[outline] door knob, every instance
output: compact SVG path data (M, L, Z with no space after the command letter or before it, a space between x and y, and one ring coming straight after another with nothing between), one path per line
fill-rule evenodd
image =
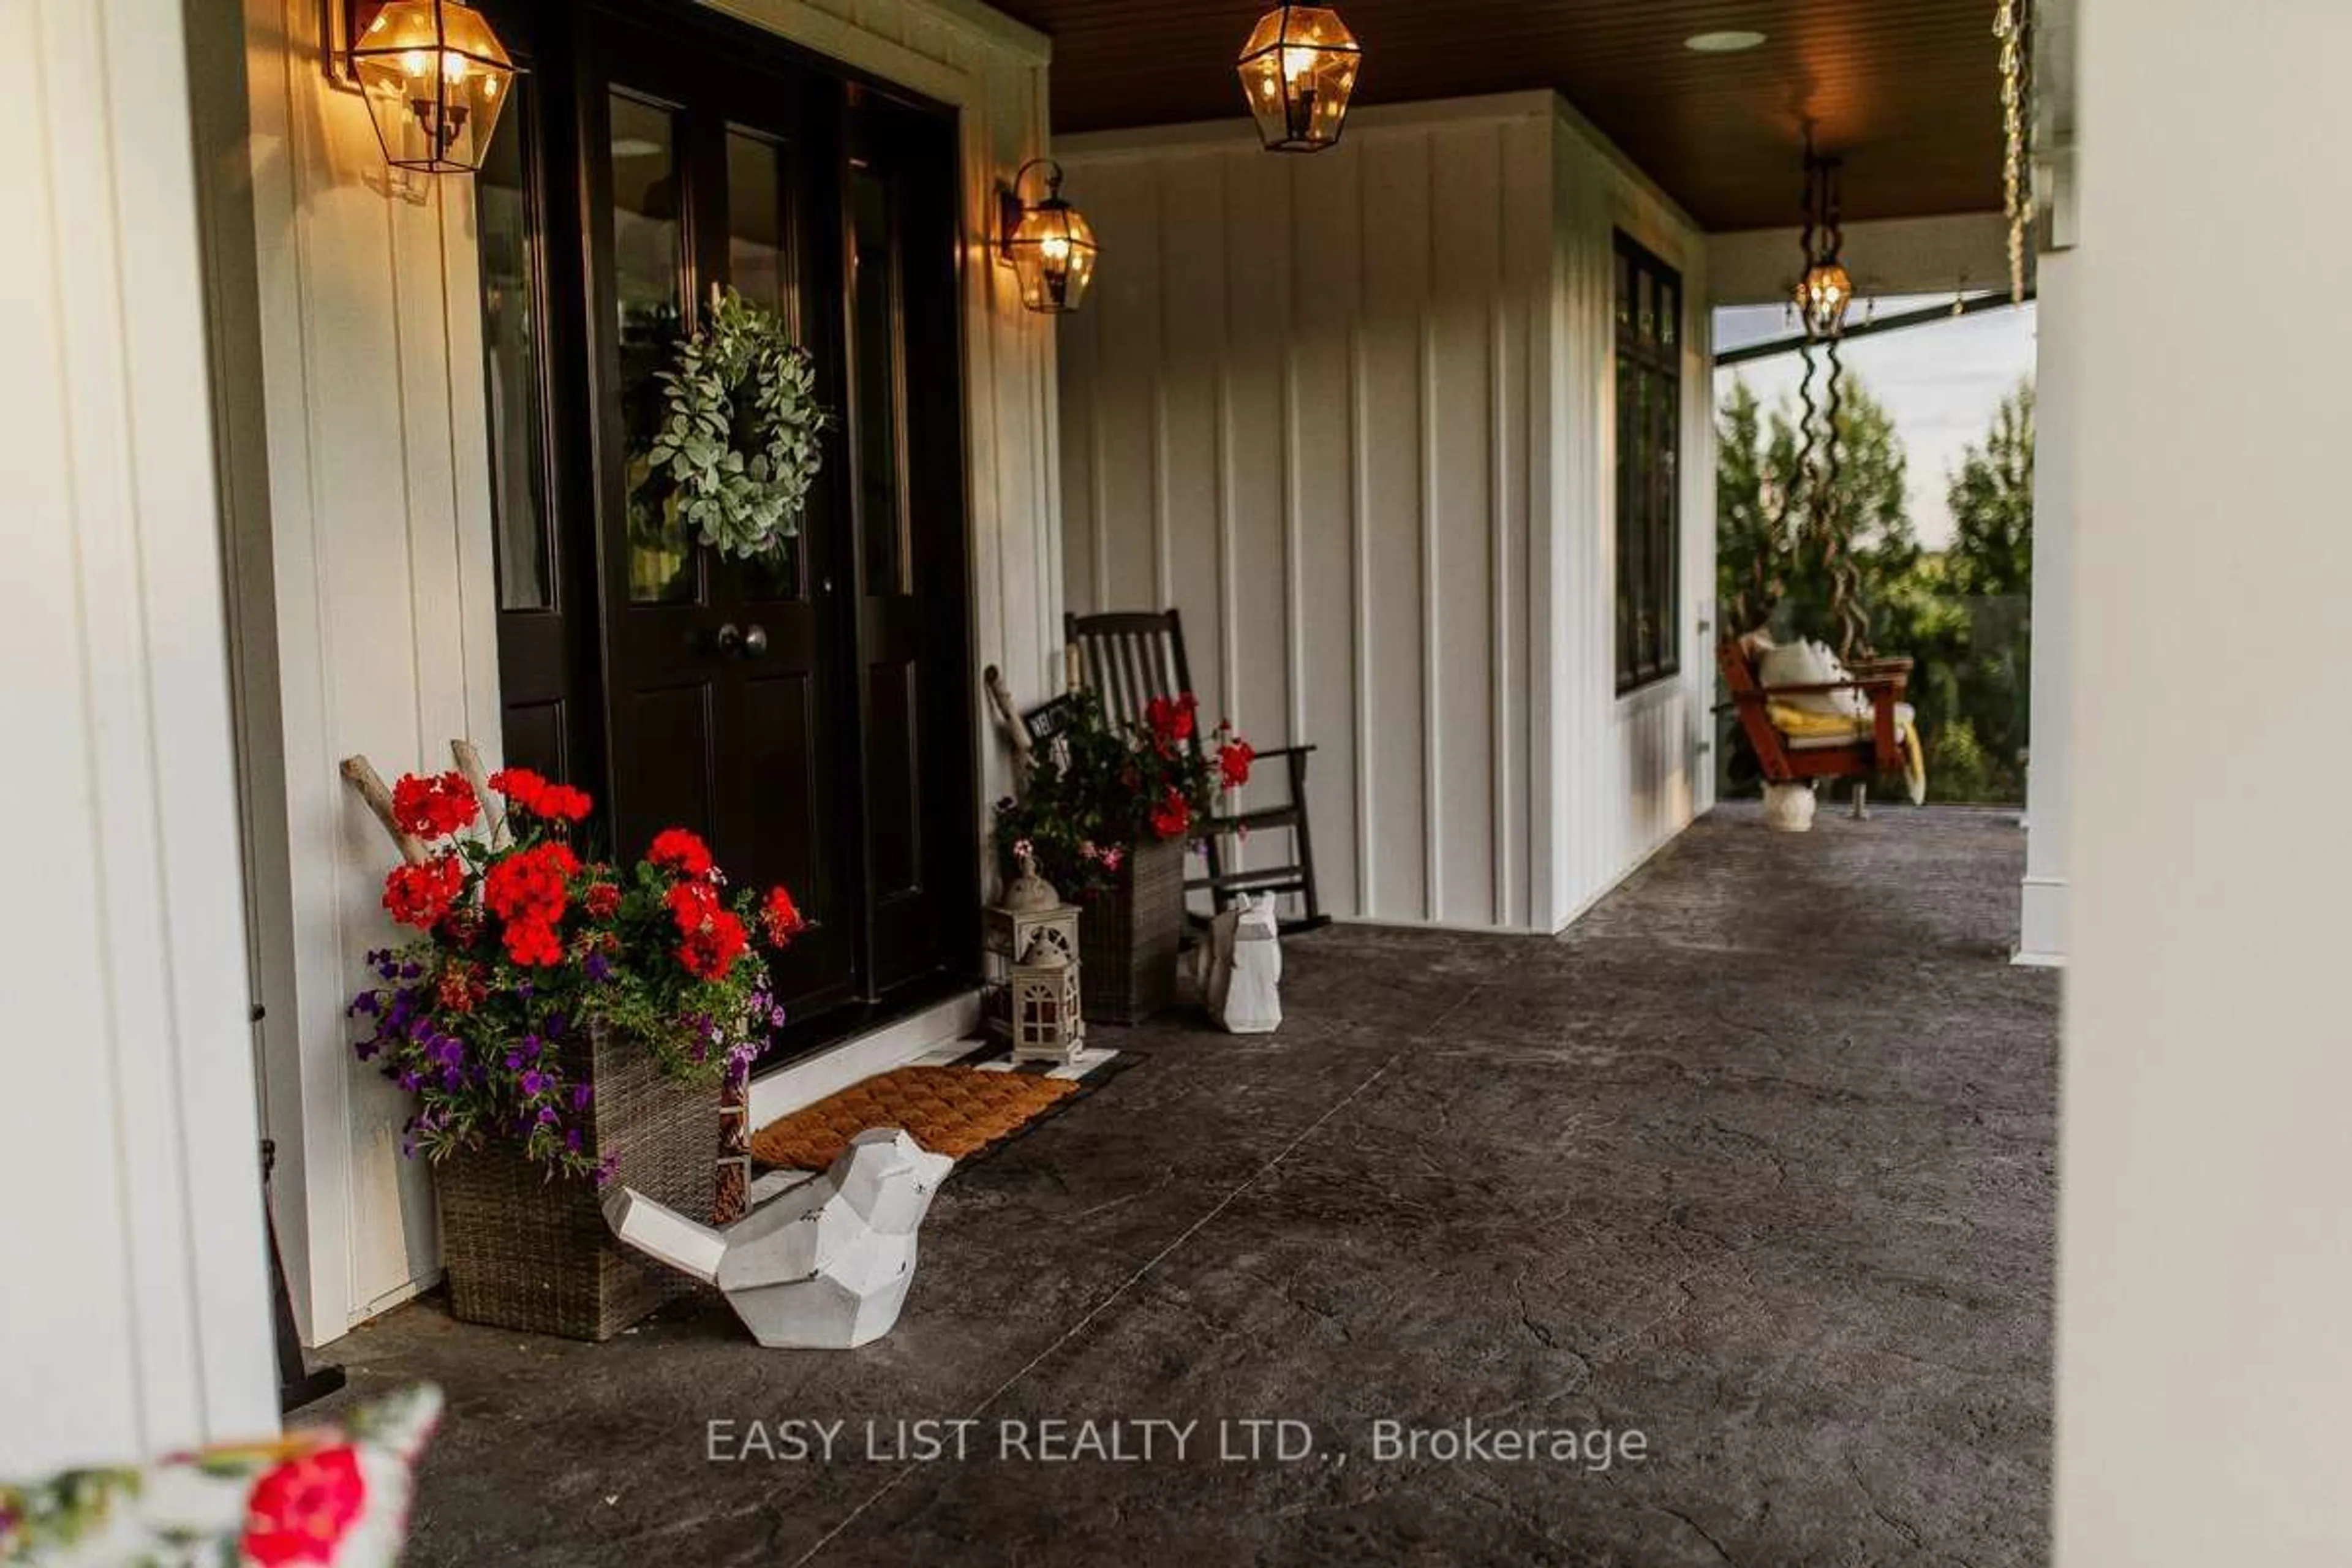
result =
M730 655L736 651L742 639L741 633L731 622L719 626L712 637L712 644L716 652L722 656Z
M754 623L744 632L742 641L742 655L748 658L758 658L765 656L770 648L769 636L762 626Z

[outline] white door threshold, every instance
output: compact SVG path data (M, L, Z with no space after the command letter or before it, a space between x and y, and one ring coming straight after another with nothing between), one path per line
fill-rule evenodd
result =
M754 1077L751 1085L750 1124L756 1130L868 1077L913 1062L943 1044L973 1036L980 1025L981 992L976 988L946 999L794 1063Z

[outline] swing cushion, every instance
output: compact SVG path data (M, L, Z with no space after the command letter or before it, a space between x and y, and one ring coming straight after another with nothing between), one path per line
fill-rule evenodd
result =
M305 1430L252 1445L218 1447L173 1456L139 1467L79 1469L16 1484L0 1479L0 1565L27 1564L46 1568L120 1568L123 1564L242 1564L257 1568L394 1568L406 1535L415 1467L442 1405L438 1389L422 1384L354 1408L335 1426Z
M1779 699L1768 706L1768 715L1786 737L1790 750L1819 750L1870 743L1872 737L1872 718L1818 714L1808 710L1786 711L1794 703ZM1898 702L1895 710L1898 734L1909 732L1915 721L1915 708L1909 702Z
M1854 678L1825 644L1807 638L1795 643L1762 649L1758 666L1759 681L1766 688L1818 685L1846 681ZM1873 712L1869 694L1858 689L1834 691L1797 693L1773 700L1807 712L1867 721Z

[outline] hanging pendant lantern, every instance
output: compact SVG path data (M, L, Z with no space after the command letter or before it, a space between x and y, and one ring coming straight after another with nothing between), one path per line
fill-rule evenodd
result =
M1795 291L1795 303L1807 337L1815 341L1839 336L1854 291L1851 277L1842 262L1841 161L1814 155L1809 139L1805 160L1804 224L1801 237L1806 267Z
M458 0L394 0L376 12L349 47L349 67L362 93L389 164L426 173L472 173L479 169L509 96L516 67L482 14Z
M1237 68L1248 105L1267 151L1318 152L1337 143L1356 83L1362 49L1335 10L1318 6L1282 5L1263 16L1244 46Z
M1851 279L1843 265L1833 260L1816 263L1809 268L1798 291L1797 303L1809 337L1822 338L1841 332L1844 315L1853 296Z
M1042 159L1024 163L1016 174L1011 190L1001 192L1001 258L1016 271L1024 307L1042 314L1077 311L1090 282L1097 253L1094 234L1084 216L1058 195L1064 174L1058 163ZM1047 196L1032 206L1024 203L1018 191L1032 168L1045 168Z

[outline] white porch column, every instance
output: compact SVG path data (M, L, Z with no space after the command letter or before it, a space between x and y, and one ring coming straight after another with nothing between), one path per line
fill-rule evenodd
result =
M2352 1562L2345 1413L2352 1405L2352 1022L2344 979L2352 963L2352 843L2336 803L2352 767L2345 706L2352 556L2346 484L2352 434L2352 210L2335 174L2352 139L2352 6L2327 0L2217 7L2204 0L2082 0L2079 237L2065 310L2047 310L2081 389L2075 425L2070 946L2063 1035L2055 1560L2061 1568L2186 1568L2222 1563L2295 1567Z
M0 865L0 1475L134 1457L215 1436L270 1434L278 1422L260 1199L222 581L186 71L180 8L142 0L9 0L0 16L0 297L9 306L7 374L0 378L0 472L7 475L5 612L0 615L0 816L8 835Z
M2059 251L2042 257L2038 270L2036 426L2032 605L2031 729L2027 785L2028 859L2021 889L2020 938L2015 963L2053 967L2065 963L2068 890L2067 836L2071 802L2072 742L2067 710L2072 671L2074 447L2080 432L2077 410L2081 375L2074 255Z

